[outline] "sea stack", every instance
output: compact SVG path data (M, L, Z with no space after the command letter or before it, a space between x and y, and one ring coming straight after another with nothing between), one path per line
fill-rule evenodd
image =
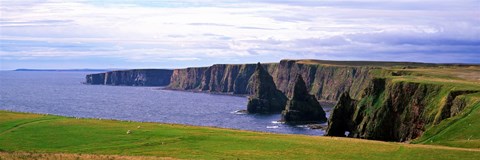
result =
M247 109L248 113L261 113L265 114L268 113L277 113L281 112L284 108L287 100L287 97L279 90L277 88L275 84L271 75L264 69L260 63L257 64L255 71L249 80L248 87L252 89L253 95L248 98L248 102Z
M316 100L315 96L309 94L305 83L301 75L297 75L293 90L293 94L291 98L287 102L285 109L282 113L282 120L286 122L301 123L315 122L316 121L324 122L327 120L325 112L318 101Z
M348 131L351 135L354 130L355 125L352 119L355 109L356 101L352 99L351 98L348 92L344 92L340 97L337 103L331 113L330 118L328 122L328 127L326 131L326 136L337 136L341 137L350 136L345 134Z

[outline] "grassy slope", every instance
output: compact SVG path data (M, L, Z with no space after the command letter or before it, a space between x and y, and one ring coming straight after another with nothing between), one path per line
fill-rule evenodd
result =
M4 151L0 156L5 158L13 155L4 152L12 151L62 153L100 154L113 155L171 157L175 158L216 159L226 158L231 159L237 158L244 159L387 159L475 159L480 157L480 149L467 149L420 145L393 143L355 139L297 135L274 134L191 126L151 123L146 123L104 120L78 119L46 115L40 115L0 111L0 151ZM132 130L132 134L126 134L126 130Z
M471 94L462 96L467 99L470 105L465 108L458 116L452 117L442 121L440 124L429 126L423 136L413 141L413 143L422 144L430 144L450 146L454 147L473 148L480 148L480 93ZM411 82L429 84L442 85L447 91L462 90L473 90L480 91L480 66L474 66L461 67L455 66L441 66L439 67L429 67L409 69L388 69L379 74L398 82ZM443 104L446 97L435 97L436 101L432 102L432 105L427 107L427 111L438 110ZM408 74L401 76L384 76L390 74L387 72L403 72ZM445 96L449 92L445 92L444 95Z

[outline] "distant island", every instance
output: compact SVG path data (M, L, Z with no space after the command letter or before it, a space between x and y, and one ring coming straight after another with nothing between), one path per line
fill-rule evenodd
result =
M74 71L75 72L86 72L84 71L93 72L103 72L110 71L113 69L17 69L13 71L52 71L65 72L69 71L68 72Z

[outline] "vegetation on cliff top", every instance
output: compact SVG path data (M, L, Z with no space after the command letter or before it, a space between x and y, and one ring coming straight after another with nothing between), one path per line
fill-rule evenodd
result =
M480 148L480 119L479 121L480 113L480 93L474 93L476 94L466 95L459 97L463 99L468 103L472 104L470 107L466 108L457 116L444 120L435 126L430 126L430 128L425 132L423 136L418 139L414 140L413 143L431 144L435 144L449 146L469 148Z
M427 143L461 147L480 148L479 122L480 90L480 66L444 65L424 66L419 65L410 67L402 66L384 66L371 70L371 74L374 78L363 94L362 98L358 99L358 104L351 104L354 108L355 112L350 120L346 121L343 125L347 126L352 123L356 124L353 131L355 137L386 140L393 141L409 141L413 139L413 143Z
M103 159L101 157L136 159L128 156L142 156L137 159L147 158L190 159L314 159L439 159L477 159L480 155L480 149L467 149L425 145L417 145L344 138L275 134L214 128L166 124L132 122L108 120L79 119L56 116L8 112L0 110L0 158L17 157L35 157L35 154L17 152L31 152L44 153L41 157L58 157L59 153L67 157L82 157ZM131 134L126 134L127 130L131 130ZM108 156L97 156L99 154Z

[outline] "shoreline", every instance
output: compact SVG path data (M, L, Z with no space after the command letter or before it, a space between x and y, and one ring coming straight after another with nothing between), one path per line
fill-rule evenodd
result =
M45 116L54 116L59 117L77 119L82 120L90 120L111 121L121 122L136 123L147 123L151 124L170 125L186 126L193 127L202 127L211 128L222 129L240 131L250 132L261 133L273 134L286 135L295 135L316 136L324 136L324 134L314 135L310 134L292 133L284 133L268 131L258 130L253 130L234 128L222 127L218 126L200 125L187 124L177 123L162 122L152 121L144 121L126 120L110 118L105 118L83 117L78 117L65 115L55 114L45 113L27 112L10 110L0 109L0 113L4 112L9 113L25 114L29 114ZM325 123L313 123L311 124L307 124L310 125L322 125ZM324 132L324 129L316 129L307 127L308 129L315 130L323 130ZM290 124L283 124L285 125L296 126L298 127L298 125ZM302 128L304 127L300 127L298 128ZM274 124L276 123L271 123ZM267 125L266 128L268 127Z

